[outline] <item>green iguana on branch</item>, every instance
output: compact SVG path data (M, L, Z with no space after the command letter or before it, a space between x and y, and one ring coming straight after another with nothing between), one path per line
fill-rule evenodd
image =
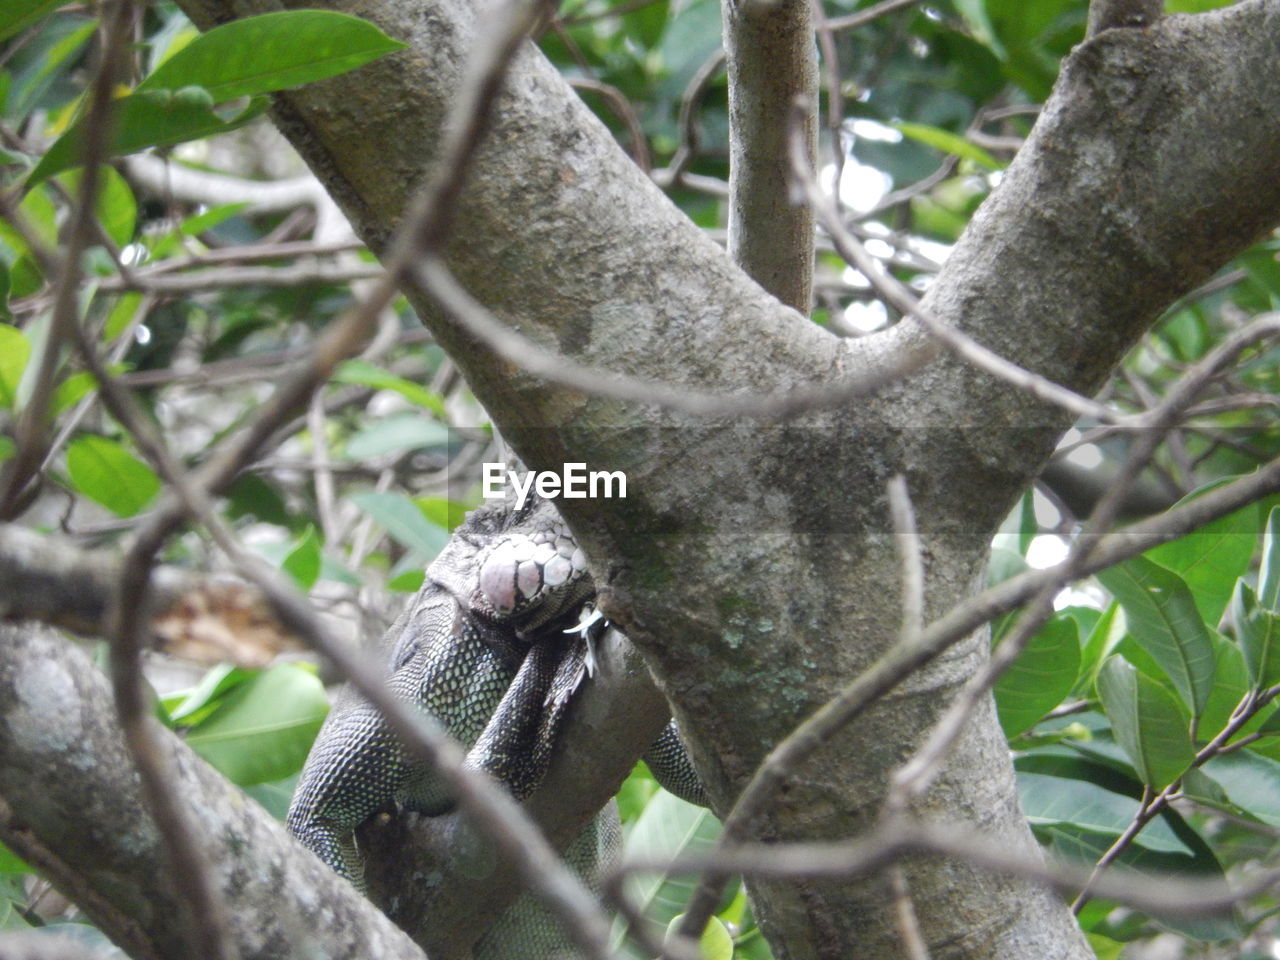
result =
M429 567L421 590L381 642L391 693L434 715L468 749L467 762L501 780L519 800L533 793L545 769L570 697L591 667L590 637L606 625L593 611L594 588L583 553L551 502L532 497L517 509L509 502L484 505L471 513ZM313 746L302 773L287 818L288 830L338 873L362 886L363 865L353 837L357 826L393 801L419 814L440 815L454 804L435 772L414 763L375 707L349 688L340 693ZM708 804L672 722L644 756L659 782L677 795L704 806ZM596 864L574 864L590 871Z

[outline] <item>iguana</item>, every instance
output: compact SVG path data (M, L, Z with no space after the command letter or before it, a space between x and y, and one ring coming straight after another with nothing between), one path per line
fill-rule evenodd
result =
M522 799L533 791L545 769L564 710L589 664L588 634L600 624L580 628L595 592L582 552L551 502L531 496L518 510L509 502L484 505L471 513L428 568L423 587L381 642L391 692L431 713L469 749L467 762L490 772ZM451 808L452 800L432 770L414 765L375 707L348 689L339 694L304 766L287 818L288 830L336 871L361 886L364 869L354 842L354 829L393 800L414 811L434 816ZM645 754L660 783L694 803L707 804L673 723Z

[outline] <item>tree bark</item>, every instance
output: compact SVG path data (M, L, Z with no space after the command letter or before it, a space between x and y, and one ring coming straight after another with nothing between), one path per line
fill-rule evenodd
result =
M814 265L814 221L812 212L791 187L789 156L792 120L798 97L804 105L802 130L793 132L803 139L805 156L814 162L817 142L817 58L809 0L765 2L758 0L723 0L722 9L729 90L730 138L730 192L728 250L732 260L782 302L807 315L811 306Z
M140 783L119 729L108 682L83 651L45 628L0 624L0 838L75 901L104 933L137 960L167 960L187 954L187 925L155 827L147 813ZM241 957L262 960L323 956L353 960L376 957L392 960L423 960L424 954L408 937L332 871L286 835L283 827L172 736L162 741L175 788L192 807L202 846L231 917L233 937Z
M772 426L701 421L652 407L591 399L495 361L488 350L419 295L414 304L530 468L552 469L571 459L628 472L630 498L621 502L563 501L563 510L588 551L611 608L646 658L689 736L696 763L722 813L770 747L895 640L899 617L897 570L882 491L892 475L906 475L919 518L931 616L946 610L979 583L992 532L1067 425L1068 417L948 357L869 400ZM1093 391L1164 306L1280 220L1280 70L1280 2L1248 0L1201 17L1167 17L1144 30L1107 30L1072 54L1032 136L931 287L927 308L1025 366L1082 391ZM545 61L530 49L515 64L489 137L472 164L449 264L495 313L539 343L621 373L745 393L828 379L869 366L924 336L910 321L874 339L840 341L776 302L737 269L645 179ZM478 22L465 0L413 3L361 0L330 5L370 18L412 48L351 74L281 96L275 117L375 251L381 250L434 156L440 126ZM809 762L770 812L760 834L779 839L843 838L873 825L887 780L986 656L986 637L978 634L914 677ZM1063 905L1036 887L980 874L957 863L912 862L905 873L934 958L1087 957L1088 949ZM884 885L754 883L758 915L779 957L898 957L901 947ZM941 777L915 810L1014 850L1034 847L1018 807L1007 750L989 703L966 730ZM272 8L270 0L181 0L200 26Z

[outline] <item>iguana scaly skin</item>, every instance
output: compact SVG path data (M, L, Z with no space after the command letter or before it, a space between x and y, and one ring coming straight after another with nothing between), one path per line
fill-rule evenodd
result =
M572 629L595 592L581 551L551 503L532 497L518 510L507 503L484 506L471 513L427 571L425 585L382 642L391 693L434 715L453 736L469 748L467 763L495 775L520 799L532 792L544 772L568 700L585 672L587 647L585 632ZM435 772L414 763L375 707L349 689L339 694L303 770L286 820L290 831L339 873L360 886L364 872L354 841L354 829L392 800L428 816L448 811L453 801ZM676 730L671 725L645 755L660 782L684 798L706 805L701 787L685 755Z

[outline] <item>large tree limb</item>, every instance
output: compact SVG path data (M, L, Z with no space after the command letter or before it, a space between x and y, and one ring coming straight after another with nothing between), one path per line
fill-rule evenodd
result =
M2 625L0 629L0 804L0 837L76 901L103 931L136 959L185 956L187 932L155 827L147 815L139 781L121 737L107 681L83 651L43 628ZM200 825L197 840L211 864L214 879L235 921L233 932L240 955L265 960L308 957L316 950L329 957L422 960L421 950L349 885L285 834L285 829L171 735L162 738L175 785Z

